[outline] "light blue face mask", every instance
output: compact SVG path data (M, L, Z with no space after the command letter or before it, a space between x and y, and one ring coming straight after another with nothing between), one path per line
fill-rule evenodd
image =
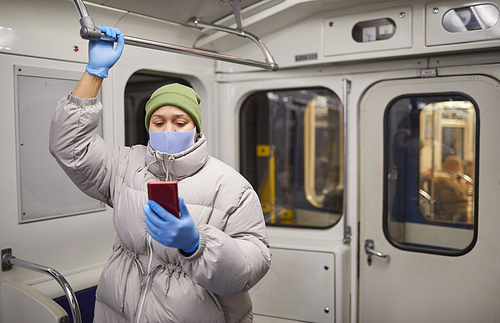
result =
M190 147L195 143L194 139L196 127L192 130L187 132L177 132L167 131L155 132L149 131L150 139L150 144L153 149L163 152L171 154L175 154L183 151Z

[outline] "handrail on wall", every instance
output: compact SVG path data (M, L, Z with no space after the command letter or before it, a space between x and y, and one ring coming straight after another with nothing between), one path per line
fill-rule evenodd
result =
M56 280L63 289L65 293L69 303L71 310L74 323L82 323L80 308L75 295L71 287L65 278L57 271L49 267L43 266L19 259L13 256L10 248L2 250L2 271L7 271L11 269L15 265L27 269L50 275Z
M241 37L248 38L256 43L264 54L265 62L261 62L249 59L245 59L232 55L222 54L214 52L154 41L124 35L125 44L141 47L183 54L207 58L239 64L266 69L270 71L277 71L279 67L267 48L261 40L253 34L243 31L241 27L241 19L239 7L239 0L233 3L233 11L239 28L235 29L203 22L196 18L191 18L189 22L197 26L208 28L237 35ZM90 16L82 0L73 0L74 3L80 16L80 36L85 39L92 40L97 40L104 36L99 29L95 28L93 20Z

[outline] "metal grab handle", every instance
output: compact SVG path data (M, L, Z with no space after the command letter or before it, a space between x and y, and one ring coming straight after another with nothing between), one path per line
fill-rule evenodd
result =
M248 32L246 32L241 29L234 29L205 22L200 21L198 18L191 18L188 22L198 26L206 28L224 32L234 34L251 40L258 45L262 52L265 58L266 63L261 63L255 61L253 62L259 63L258 67L262 67L267 69L271 71L275 71L279 69L278 65L263 42L256 36Z
M59 284L63 289L65 293L71 308L72 315L74 323L82 323L80 308L78 302L74 293L71 287L65 278L57 271L49 267L44 266L36 264L26 261L18 259L11 254L11 249L3 249L2 252L2 271L10 270L14 266L18 266L27 269L42 273L47 274L53 277Z
M192 22L198 25L217 30L235 34L252 40L258 45L264 54L266 62L261 62L247 59L243 59L236 56L224 54L181 46L138 38L124 35L125 44L177 53L214 59L228 62L266 69L270 71L275 71L279 69L278 65L274 60L269 51L262 41L255 36L240 29L234 29L201 22L195 18ZM87 9L81 0L73 0L74 3L80 16L80 36L85 39L93 40L97 40L104 36L99 29L95 28L93 20L89 15Z
M137 38L128 36L124 36L125 44L147 48L160 50L188 55L208 58L223 61L244 65L266 69L270 71L276 71L280 67L275 63L267 63L247 59L243 59L236 56L224 54L203 50L165 43Z
M371 240L367 239L366 241L365 239L365 252L369 255L373 255L382 258L389 258L389 256L388 254L384 254L378 251L374 250L374 244L373 240Z

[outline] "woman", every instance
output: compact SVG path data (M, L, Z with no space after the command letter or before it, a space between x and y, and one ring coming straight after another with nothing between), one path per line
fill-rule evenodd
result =
M121 55L124 44L123 37L116 28L98 27L109 37L118 39L117 45L103 40L89 42L89 64L74 91L58 102L51 124L50 151L74 183L87 194L106 203L114 209L114 226L117 232L112 254L101 275L96 295L95 322L252 322L252 305L247 291L265 275L270 265L270 256L264 220L258 196L247 181L236 171L208 154L206 138L201 131L200 98L192 89L178 84L164 86L153 93L146 106L146 126L150 132L150 144L110 149L96 133L102 108L96 97L103 80ZM147 182L175 179L178 183L181 216L179 220L147 197Z

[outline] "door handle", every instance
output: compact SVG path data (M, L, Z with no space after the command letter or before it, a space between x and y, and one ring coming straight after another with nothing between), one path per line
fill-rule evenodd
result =
M365 251L368 256L367 261L369 266L371 266L372 260L372 255L375 256L382 258L389 258L389 256L388 254L384 254L374 249L374 241L369 239L366 239L365 242Z
M366 240L365 241L365 252L369 255L373 255L377 256L381 258L388 258L389 256L388 254L384 254L378 251L374 250L374 241L369 239L368 239Z

